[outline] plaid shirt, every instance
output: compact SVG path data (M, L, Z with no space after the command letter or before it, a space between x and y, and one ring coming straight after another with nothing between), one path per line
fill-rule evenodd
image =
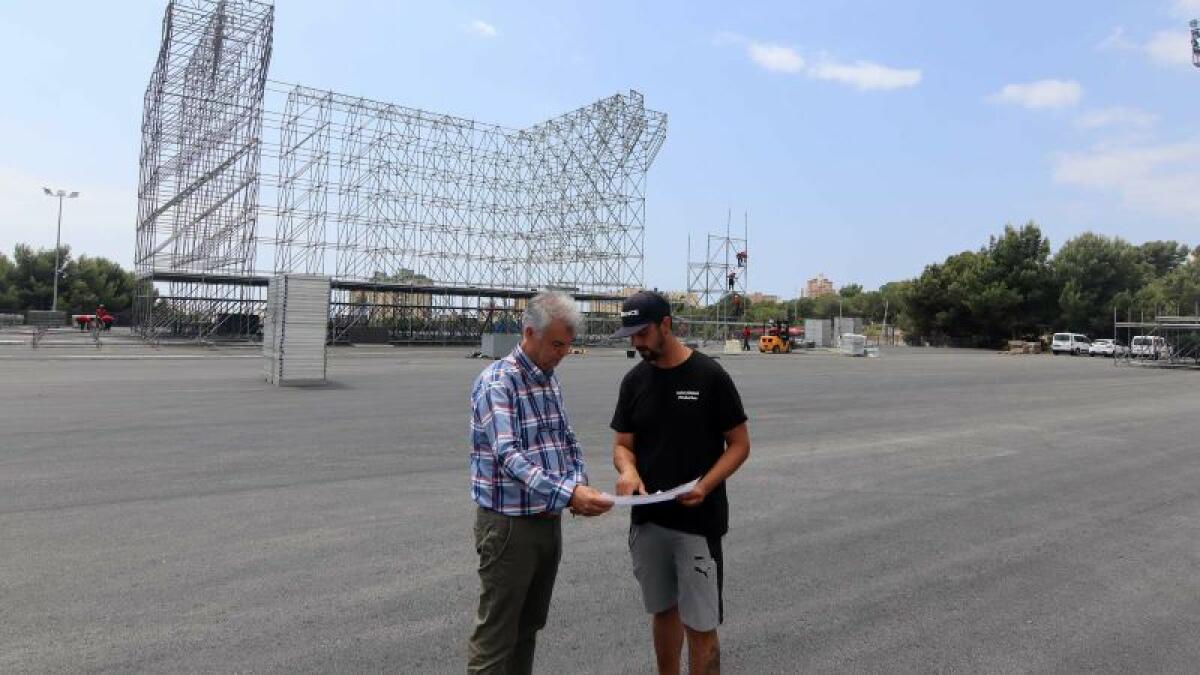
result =
M569 502L575 485L588 483L580 446L567 417L558 380L552 372L547 374L533 364L518 345L509 355L487 367L474 382L472 393L471 450L472 497L479 506L504 514L516 516L561 511Z

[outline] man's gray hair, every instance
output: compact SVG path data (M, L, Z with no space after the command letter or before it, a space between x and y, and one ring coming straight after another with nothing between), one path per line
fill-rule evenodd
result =
M522 316L522 328L531 327L539 336L555 320L563 321L577 334L581 332L583 322L574 300L570 295L557 291L545 291L537 294L530 299Z

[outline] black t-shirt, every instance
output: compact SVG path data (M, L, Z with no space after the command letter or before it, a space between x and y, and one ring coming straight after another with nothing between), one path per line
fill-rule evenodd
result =
M628 372L622 382L617 405L611 425L617 433L633 433L637 468L648 493L665 490L701 477L716 463L725 449L724 433L747 421L738 392L728 374L710 357L694 351L689 358L675 368L661 369L643 361ZM723 536L728 528L728 502L723 481L697 507L686 507L676 501L634 507L631 516L634 524L650 522L676 530L707 536Z

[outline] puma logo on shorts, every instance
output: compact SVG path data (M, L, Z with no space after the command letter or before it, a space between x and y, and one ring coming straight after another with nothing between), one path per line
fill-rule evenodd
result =
M653 614L678 606L682 622L691 629L699 631L715 630L723 620L722 581L723 564L719 537L710 537L678 531L652 523L630 525L629 542L634 574L640 586L646 611Z

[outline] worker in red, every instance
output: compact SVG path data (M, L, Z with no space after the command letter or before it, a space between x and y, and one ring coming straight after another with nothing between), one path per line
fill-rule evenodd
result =
M743 334L743 351L751 351L750 342L751 330L747 324L743 329L742 336Z
M114 321L115 317L109 313L103 304L97 306L95 313L95 321L97 322L97 326L103 330L110 330Z

